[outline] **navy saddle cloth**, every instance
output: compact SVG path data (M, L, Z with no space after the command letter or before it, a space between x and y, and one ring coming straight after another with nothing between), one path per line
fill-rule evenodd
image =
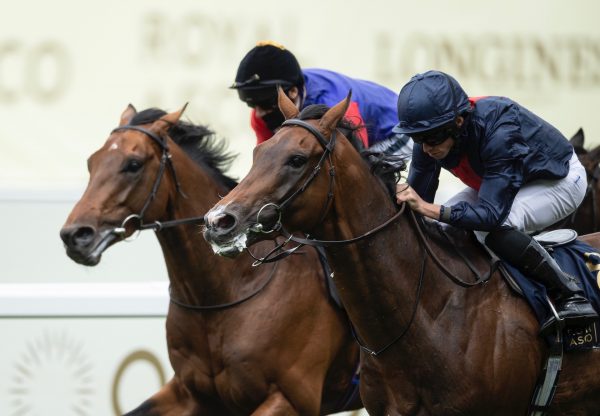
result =
M579 286L583 289L585 297L589 300L596 311L600 313L600 280L599 276L600 266L600 253L593 247L578 240L575 240L567 244L555 247L549 250L563 271L569 274L578 280ZM541 284L531 279L526 278L520 271L506 262L501 262L521 288L525 297L533 309L540 323L544 321L552 315L551 309L546 300L546 288Z

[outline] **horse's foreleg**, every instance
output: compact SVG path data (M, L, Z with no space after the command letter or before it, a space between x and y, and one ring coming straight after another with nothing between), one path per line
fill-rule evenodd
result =
M270 394L267 398L251 415L254 416L267 416L298 415L300 414L289 401L279 390Z

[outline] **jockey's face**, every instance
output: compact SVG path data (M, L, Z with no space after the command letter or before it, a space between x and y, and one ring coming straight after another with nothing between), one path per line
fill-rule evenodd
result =
M267 100L263 102L258 102L250 107L255 107L256 116L262 118L266 115L269 114L278 109L277 105L277 99L276 94L272 100ZM293 101L295 105L299 108L300 102L299 91L297 87L291 87L285 94Z
M426 141L422 144L424 152L434 159L439 160L444 159L448 154L454 145L455 141L453 138L449 137L445 140L435 145L428 144Z
M424 134L414 137L413 140L417 143L422 143L423 151L436 160L440 160L446 157L454 145L455 144L455 140L453 136L453 131L461 128L464 123L464 118L460 116L455 120L456 126L451 129L446 127L433 132L433 134Z

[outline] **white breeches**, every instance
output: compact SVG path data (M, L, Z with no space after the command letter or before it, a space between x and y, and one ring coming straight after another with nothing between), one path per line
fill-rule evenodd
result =
M507 225L527 233L531 233L542 230L566 217L575 211L584 198L587 186L587 179L585 170L574 152L569 162L569 172L565 178L553 180L536 180L526 184L520 189L515 197L511 210L503 225ZM469 203L476 203L478 197L476 189L467 187L443 204L449 206L460 201L465 201ZM478 239L483 242L488 232L474 231Z

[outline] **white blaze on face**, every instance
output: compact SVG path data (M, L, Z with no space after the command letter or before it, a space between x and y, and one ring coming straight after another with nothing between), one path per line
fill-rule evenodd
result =
M224 204L226 205L220 205L213 208L208 212L206 216L208 224L216 224L216 223L221 217L225 216L224 211L228 204Z
M109 150L114 150L118 149L118 147L117 143L113 143L109 148L108 150L111 151Z

